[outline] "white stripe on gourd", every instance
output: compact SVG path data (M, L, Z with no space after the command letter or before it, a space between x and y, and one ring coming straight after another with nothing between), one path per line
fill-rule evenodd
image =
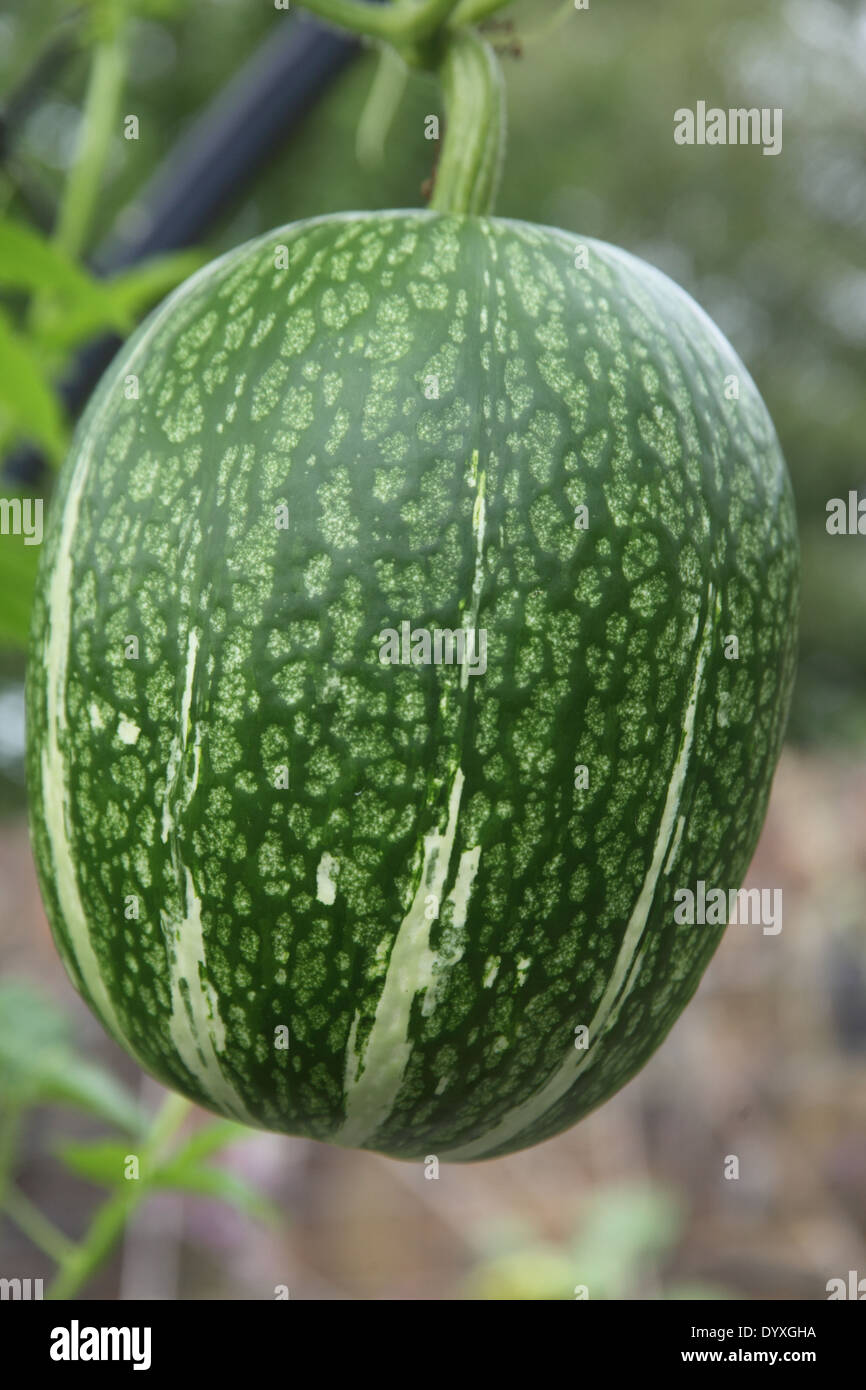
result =
M468 655L470 650L468 633L473 632L471 649L477 661L479 653L479 641L477 631L477 622L483 579L483 551L486 521L486 472L482 471L478 477L478 450L473 453L471 484L476 486L476 475L478 490L472 513L472 528L476 543L475 568L469 606L464 616L463 625L467 633L466 658L463 664L460 675L460 688L466 690L469 672Z
M55 869L54 882L68 941L57 932L59 947L73 979L83 985L108 1031L140 1061L140 1055L123 1031L92 944L86 914L81 899L66 818L66 809L69 799L63 743L67 734L66 700L67 666L71 631L74 584L72 549L77 534L79 510L93 459L92 439L88 436L76 463L57 526L58 542L48 590L46 621L48 633L45 643L45 744L41 759L41 779L45 828ZM172 312L174 296L169 296L144 332L124 366L124 373L134 372L138 362L146 356L156 335ZM199 278L205 279L206 266L188 281L185 291ZM93 726L102 727L101 716Z
M448 973L463 956L467 942L463 933L472 889L480 861L481 847L476 846L461 854L454 885L446 900L451 906L452 911L448 928L448 952L445 960L441 951L437 959L437 965L432 982L425 994L421 1011L425 1018L433 1014L437 1006L443 983Z
M440 961L439 954L430 948L429 940L432 923L436 918L449 871L464 780L463 772L458 768L453 781L444 833L437 829L424 837L423 866L412 902L400 926L391 951L384 985L378 1002L374 1023L362 1052L355 1047L360 1014L356 1012L346 1050L344 1123L330 1138L342 1145L358 1148L370 1141L392 1112L413 1047L409 1034L412 1008L417 994L432 987ZM461 896L469 897L469 868L465 868ZM436 913L428 918L427 909L430 896L435 899Z
M479 1139L445 1152L441 1156L450 1161L464 1161L482 1158L537 1124L567 1093L576 1080L596 1062L602 1037L616 1022L643 962L642 943L656 889L675 829L693 742L696 711L703 673L712 642L716 618L715 587L710 583L708 594L708 612L701 638L679 749L670 780L650 865L631 915L608 983L589 1026L589 1049L581 1052L571 1047L565 1059L541 1090L507 1113L496 1127Z
M175 735L166 772L166 785L163 808L163 840L168 842L183 913L181 920L164 908L160 914L168 955L172 1010L168 1028L181 1061L206 1094L238 1119L255 1123L234 1086L223 1072L220 1056L225 1050L225 1027L219 1012L217 995L208 978L201 905L190 870L182 861L176 823L171 808L183 793L183 809L189 806L197 786L200 763L200 730L196 728L193 775L188 786L184 786L186 753L190 734L192 701L199 647L199 632L192 628L188 634L184 687L181 702L179 732Z
M59 539L48 591L47 612L48 636L45 651L45 701L46 727L41 766L44 823L54 865L54 885L68 941L58 932L58 940L71 976L85 989L108 1030L120 1044L129 1047L92 945L86 913L81 900L66 812L70 797L63 745L67 738L66 686L71 623L71 608L74 591L72 551L81 499L92 459L92 448L88 445L81 453L71 479L58 532Z
M445 833L437 831L425 836L422 871L414 899L398 931L391 954L372 1029L362 1053L357 1051L356 1040L360 1013L356 1011L347 1044L344 1084L345 1118L333 1141L351 1147L369 1142L390 1115L399 1092L412 1049L409 1033L413 1001L423 991L422 1013L429 1015L435 1007L442 973L460 957L450 952L447 958L429 948L431 924L438 916L450 865L464 776L459 767L452 783ZM476 626L483 582L486 472L480 471L478 450L472 455L469 482L477 491L472 514L472 533L475 540L475 564L469 602L463 614L463 626L467 633ZM449 898L452 903L452 929L462 930L480 855L480 846L462 853L455 883ZM460 672L460 689L465 691L468 680L468 658ZM431 896L435 899L435 912L428 918L426 907ZM478 652L477 635L473 651Z

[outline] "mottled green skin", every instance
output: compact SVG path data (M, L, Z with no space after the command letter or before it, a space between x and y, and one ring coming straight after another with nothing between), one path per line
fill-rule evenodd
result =
M423 835L443 826L455 767L466 775L446 895L462 851L482 847L461 942L449 942L449 908L432 924L431 944L452 967L440 972L434 1011L412 1004L412 1054L391 1116L366 1146L400 1157L442 1154L484 1134L558 1068L603 992L651 856L681 736L710 582L721 600L697 705L678 856L653 895L641 967L591 1067L534 1128L491 1152L521 1148L561 1131L615 1092L649 1058L693 994L722 929L673 924L673 890L700 880L738 887L756 845L785 725L795 659L797 548L791 489L770 419L742 363L694 302L659 273L615 248L588 241L589 267L576 269L571 235L512 222L401 213L328 218L279 230L232 253L183 286L112 363L79 429L45 543L28 684L32 831L44 897L57 940L86 998L57 894L39 757L45 737L46 594L74 464L85 446L95 451L72 542L72 626L65 686L66 824L94 951L129 1044L150 1072L205 1105L219 1108L178 1057L167 1026L172 994L160 911L183 915L179 877L160 832L171 749L180 718L189 628L203 634L189 717L201 744L196 788L187 749L170 812L201 903L207 967L225 1027L224 1070L262 1126L328 1140L342 1121L347 1042L357 1010L357 1048L370 1032L393 941L419 881ZM473 451L487 477L483 580L477 624L488 631L488 671L461 688L455 666L383 666L376 637L385 626L459 627L475 574ZM325 851L341 862L333 905L316 899L317 868ZM134 747L115 736L121 715L142 729ZM574 764L588 765L590 789L574 791ZM128 372L140 375L140 400L123 398ZM126 895L140 895L140 920L124 920ZM274 270L277 244L290 247L291 269ZM277 1024L290 1027L289 1051L272 1046ZM124 659L126 635L140 636L140 659ZM724 659L725 635L739 636L739 660ZM290 789L273 786L278 764L290 766ZM289 531L273 524L279 502L289 505ZM573 527L578 505L589 506L589 530ZM439 400L424 396L429 375L439 375ZM729 375L739 377L739 400L724 398Z

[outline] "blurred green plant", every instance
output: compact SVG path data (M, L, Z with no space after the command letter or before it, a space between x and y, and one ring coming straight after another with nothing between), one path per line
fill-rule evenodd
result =
M249 1131L222 1121L212 1123L179 1147L172 1142L191 1107L182 1097L169 1095L160 1113L150 1119L111 1074L76 1054L66 1019L50 1004L23 984L0 989L0 1207L59 1267L48 1297L69 1298L89 1279L114 1248L131 1216L155 1190L169 1188L219 1199L263 1220L279 1219L279 1213L238 1177L203 1161ZM145 0L131 7L121 0L91 0L84 12L93 55L76 156L71 166L51 239L8 213L0 218L0 326L0 455L19 443L37 443L53 466L60 462L68 443L69 423L63 418L53 385L71 349L102 332L129 334L143 312L199 266L203 256L193 251L160 256L107 279L96 279L79 261L87 246L128 64L128 22L135 13L167 14L181 6ZM80 1242L73 1242L41 1213L12 1182L18 1138L26 1112L39 1105L60 1103L94 1114L140 1143L137 1177L129 1177L130 1144L113 1141L67 1145L57 1155L69 1170L112 1190ZM38 550L6 536L0 550L0 590L8 597L0 615L0 644L25 649Z
M590 1195L568 1243L560 1244L541 1240L524 1222L510 1222L481 1232L478 1238L481 1249L477 1263L465 1280L462 1296L471 1300L616 1300L642 1298L718 1300L734 1296L726 1290L702 1281L665 1281L661 1272L680 1239L685 1217L680 1203L665 1190L650 1183L611 1185Z
M198 252L180 252L154 258L107 280L98 280L68 256L64 250L23 223L0 217L0 293L6 293L7 307L0 306L0 456L19 443L37 443L54 467L60 463L68 444L69 424L63 415L53 385L71 349L105 331L129 335L141 314L202 263ZM25 544L21 536L4 535L0 547L0 588L11 600L0 611L0 645L25 650L38 556L38 547ZM5 496L33 495L7 488ZM18 298L18 312L8 303L10 295Z
M142 0L130 6L122 0L92 0L75 11L81 23L81 44L90 50L90 71L74 156L63 190L52 235L48 237L7 209L0 214L0 460L17 445L37 444L51 465L58 466L68 446L70 423L64 416L54 387L72 349L106 331L128 336L141 315L202 262L200 253L188 251L153 258L110 278L98 279L80 262L87 249L105 168L118 121L128 63L130 21L138 13L166 13L179 7ZM23 651L26 647L39 547L25 544L21 535L4 534L0 546L0 591L10 598L0 611L0 646ZM5 496L24 498L23 488L5 488Z
M273 1224L283 1221L282 1213L238 1175L207 1161L251 1133L245 1126L222 1120L211 1122L184 1139L179 1133L192 1108L186 1100L170 1093L155 1117L147 1114L132 1095L109 1072L80 1055L72 1042L70 1022L55 1005L24 982L11 982L0 986L0 1210L40 1249L56 1262L58 1272L46 1295L50 1298L70 1298L79 1291L108 1258L132 1216L156 1192L168 1189L224 1202L251 1218ZM123 1136L60 1145L56 1157L70 1172L108 1190L109 1195L96 1211L87 1232L76 1242L52 1223L21 1191L14 1179L20 1136L30 1111L45 1105L59 1105L97 1117Z

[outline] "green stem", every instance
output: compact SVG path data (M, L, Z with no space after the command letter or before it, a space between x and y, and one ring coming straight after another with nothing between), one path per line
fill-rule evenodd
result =
M76 1247L42 1212L19 1191L10 1187L3 1197L2 1206L7 1215L38 1249L42 1250L59 1264L70 1258Z
M356 141L356 150L359 163L366 169L380 168L384 161L385 142L404 92L408 76L407 66L397 50L390 45L384 45L381 50L379 61L367 100L359 122Z
M58 1272L46 1296L54 1300L71 1298L99 1267L117 1242L132 1214L151 1193L148 1176L155 1168L164 1154L168 1142L182 1123L190 1109L190 1102L173 1093L168 1095L154 1121L141 1157L141 1179L127 1183L109 1198L97 1212L83 1241L72 1249L60 1263Z
M452 21L455 26L477 24L507 6L512 0L460 0L452 15ZM570 5L572 0L567 0Z
M107 1256L120 1237L133 1211L150 1192L143 1181L118 1190L97 1212L88 1231L85 1241L60 1262L60 1268L47 1293L49 1299L62 1300L71 1298L91 1276Z
M0 1207L4 1206L4 1201L7 1189L11 1184L12 1171L16 1160L21 1121L20 1109L16 1104L10 1103L0 1122Z
M527 31L519 31L515 36L517 42L522 50L531 45L548 40L552 34L571 18L575 15L573 0L566 0L553 12L547 21L541 24L538 28Z
M444 97L446 126L430 207L439 212L487 214L492 211L500 178L505 139L505 110L503 84L498 62L489 44L473 31L465 30L450 35L438 70Z
M55 243L72 258L78 258L85 248L112 136L116 126L127 66L127 51L124 25L118 24L116 32L98 42L94 52L82 118L81 133L74 161L68 177L54 235Z
M454 8L458 0L397 0L392 4L370 4L363 0L301 0L303 7L326 21L359 35L387 40L397 44L412 44L428 38L441 28Z
M192 1109L191 1101L176 1093L170 1091L155 1117L148 1136L145 1154L148 1160L153 1161L162 1159L168 1141L179 1129Z

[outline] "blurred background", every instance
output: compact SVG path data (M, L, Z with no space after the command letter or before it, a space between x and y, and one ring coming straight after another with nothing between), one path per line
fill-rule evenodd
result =
M660 267L692 293L737 347L767 401L792 473L799 511L803 565L801 664L786 748L749 883L784 889L784 930L775 938L731 926L693 1002L659 1053L626 1089L570 1133L521 1155L426 1176L422 1167L263 1134L241 1139L216 1160L221 1171L271 1197L269 1214L175 1190L156 1195L82 1291L82 1297L263 1298L284 1284L294 1299L564 1298L580 1283L606 1298L825 1298L827 1281L866 1267L866 539L826 534L827 500L866 490L866 5L849 0L597 0L585 11L519 0L488 35L503 48L510 136L498 212L616 242ZM432 80L411 77L378 160L362 116L377 62L371 52L327 38L307 20L258 0L148 0L128 7L132 58L119 110L138 116L138 140L125 140L118 122L102 159L96 217L79 253L103 269L127 269L140 254L193 246L205 259L278 224L335 210L420 206L432 159L423 118L442 109ZM0 1218L0 1271L49 1277L54 1263L36 1244L39 1211L76 1239L106 1195L94 1163L74 1163L68 1146L97 1141L112 1109L91 1065L154 1106L158 1090L107 1040L73 993L51 943L33 874L25 821L22 635L36 549L4 535L0 545L0 1098L14 1073L22 1096L12 1174L21 1197L15 1220ZM90 51L108 6L8 0L0 20L0 215L50 234L77 158ZM783 108L783 153L765 158L758 147L680 147L673 142L673 111L697 104ZM33 347L41 372L66 382L61 436L82 404L99 355L83 321L79 342L44 334ZM0 403L5 496L17 485L48 495L52 473L12 406L8 375ZM83 1059L78 1093L23 1076L21 1020L42 1016L56 1018L56 1058ZM22 332L31 321L15 277L0 275L2 315ZM201 173L203 198L177 168ZM148 307L140 282L126 306Z

